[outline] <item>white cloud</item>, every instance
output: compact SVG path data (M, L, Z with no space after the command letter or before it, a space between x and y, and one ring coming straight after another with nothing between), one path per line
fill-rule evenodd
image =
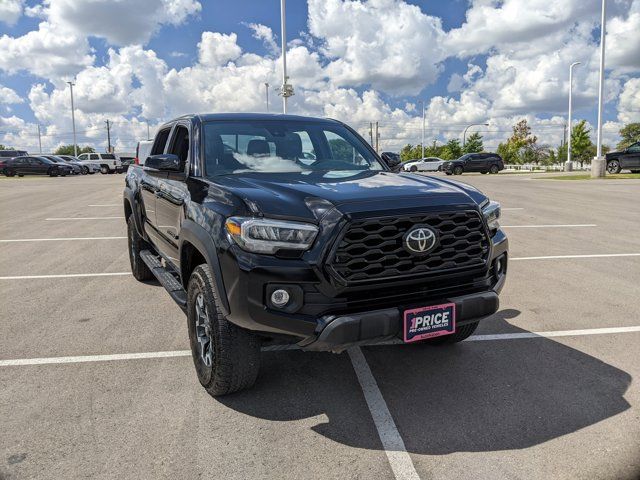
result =
M124 45L134 43L146 43L153 34L163 25L180 25L189 17L198 14L201 10L201 4L195 0L95 0L89 1L63 0L46 0L47 7L45 13L54 24L66 27L77 34L81 34L105 38L109 43L117 45Z
M198 45L199 52L198 56L200 65L213 66L223 65L230 61L238 58L242 52L241 48L237 44L237 36L234 32L228 35L215 32L207 32L202 33L201 41Z
M5 105L23 103L24 99L19 96L13 89L6 87L0 84L0 104L7 104Z
M626 82L619 97L618 114L618 119L622 122L626 123L635 122L640 122L640 78L632 78Z
M10 26L14 25L18 20L22 14L23 10L24 0L0 0L0 21Z
M605 44L606 48L606 63L609 68L613 67L626 72L640 71L640 0L634 0L631 5L626 15L615 16L608 21L607 26L607 36Z
M253 31L253 37L257 39L262 41L269 53L273 55L278 54L280 50L275 40L273 32L271 28L267 26L260 24L250 23L246 26Z
M418 7L399 0L370 0L366 1L338 0L308 0L310 33L322 42L321 52L331 60L326 68L327 74L336 85L345 86L370 85L374 88L393 93L416 93L435 81L441 69L439 64L446 56L442 48L443 32L440 19L426 15Z

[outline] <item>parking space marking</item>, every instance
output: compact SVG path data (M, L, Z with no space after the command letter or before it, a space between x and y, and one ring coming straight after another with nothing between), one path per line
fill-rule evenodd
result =
M9 243L32 242L59 241L83 241L90 240L88 241L99 240L105 240L126 239L126 236L114 236L112 237L71 237L49 238L42 238L20 239L0 239L0 243Z
M597 227L597 224L542 224L540 225L500 225L504 228L566 228L587 227Z
M524 257L515 257L509 259L512 261L535 260L562 259L568 259L591 258L598 258L621 257L631 257L640 256L640 253L621 253L617 254L601 254L579 255L562 255L546 256Z
M395 478L399 480L419 480L419 477L385 401L367 362L359 347L354 347L347 350L355 372L363 392L364 396Z
M83 363L109 361L180 357L186 357L191 355L191 350L178 350L176 351L142 352L134 353L74 356L15 359L0 360L0 367L15 366L27 366L72 363ZM640 326L629 326L627 327L611 327L588 329L532 332L510 333L475 335L465 340L465 342L482 341L492 341L526 339L561 337L602 335L640 332ZM263 347L261 351L301 350L297 345L275 345ZM378 343L367 347L387 346L405 343L400 339Z
M64 274L42 275L11 276L1 276L0 280L14 280L37 279L64 278L96 277L122 276L126 276L131 275L131 272L109 272L105 273L97 273L75 274Z
M124 219L124 216L112 216L108 217L57 217L47 218L44 220L49 221L56 221L79 220L105 220Z

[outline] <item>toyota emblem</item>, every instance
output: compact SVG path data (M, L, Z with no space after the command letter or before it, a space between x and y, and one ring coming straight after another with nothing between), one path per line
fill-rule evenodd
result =
M410 252L416 254L424 254L429 252L434 249L437 243L437 236L435 231L427 227L415 227L408 231L404 238L404 247Z

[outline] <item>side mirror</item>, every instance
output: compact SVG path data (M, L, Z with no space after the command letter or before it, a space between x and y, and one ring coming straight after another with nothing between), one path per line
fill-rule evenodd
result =
M399 156L392 153L387 152L383 152L381 155L382 160L383 160L392 171L394 171L398 170L398 168L401 162L401 160Z
M151 169L163 171L182 171L183 167L182 163L177 155L173 154L160 154L156 155L152 155L147 158L144 164L144 169Z

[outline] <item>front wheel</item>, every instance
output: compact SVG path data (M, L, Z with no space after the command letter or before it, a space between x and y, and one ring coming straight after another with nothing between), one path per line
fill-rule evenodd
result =
M606 169L607 169L608 174L616 174L620 173L621 169L621 168L620 164L618 160L613 160L609 162L608 161Z
M133 215L132 213L127 220L128 240L128 248L131 268L134 278L139 281L149 280L153 278L153 274L141 257L140 254L141 251L149 248L148 243L138 234Z
M222 314L218 306L219 302L211 271L206 263L195 268L189 280L187 295L187 320L191 349L198 380L211 396L221 396L249 388L254 384L259 371L260 361L260 340L256 335L227 321Z
M456 166L453 171L455 175L461 175L463 172L463 168L460 166Z
M102 174L106 174L110 173L109 170L108 166L104 165L102 166L101 166L100 170Z
M83 175L87 175L89 173L89 169L86 167L82 167L81 170L81 174Z
M462 341L468 338L474 333L478 326L479 322L473 322L475 323L470 323L457 328L456 332L450 335L441 336L430 339L424 340L421 343L432 345L443 345L457 343Z
M4 170L4 175L8 177L12 177L15 176L15 171L12 169L8 168Z
M58 174L57 170L52 168L48 171L48 175L51 177L57 177L58 175Z
M414 173L418 171L416 170L418 170L416 166L411 166L410 168L410 172Z

